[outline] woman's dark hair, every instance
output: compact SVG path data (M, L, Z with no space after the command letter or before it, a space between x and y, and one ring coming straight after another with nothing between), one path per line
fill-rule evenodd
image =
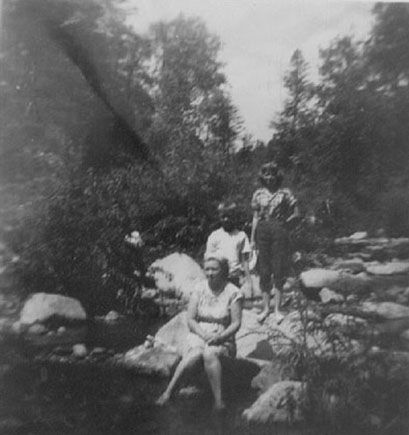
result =
M277 187L280 187L283 181L284 175L282 171L274 161L261 165L261 167L258 176L260 184L266 187L270 185L273 178L275 179Z

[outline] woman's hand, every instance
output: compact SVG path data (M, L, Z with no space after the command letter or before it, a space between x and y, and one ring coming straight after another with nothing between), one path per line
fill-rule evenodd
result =
M215 334L207 340L205 340L207 344L212 345L217 345L223 342L223 337L219 334Z

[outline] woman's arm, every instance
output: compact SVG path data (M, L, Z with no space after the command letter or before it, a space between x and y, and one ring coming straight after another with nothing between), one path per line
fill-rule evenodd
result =
M289 224L289 223L294 224L297 222L300 217L300 213L299 208L297 205L295 205L293 211L293 213L287 218L286 223Z
M242 300L241 298L232 303L231 308L231 322L227 328L223 331L208 341L208 344L219 344L223 342L233 335L239 330L241 326L242 312Z
M254 249L255 245L255 237L256 229L258 224L259 218L259 214L257 210L255 210L253 214L252 224L251 233L250 244L252 249Z
M210 338L202 329L196 319L197 317L198 296L195 294L190 298L187 310L187 324L190 331L191 332L197 335L206 341Z
M245 278L249 287L251 294L253 294L253 286L250 273L249 258L250 253L242 253L241 256L241 261L243 268L245 276Z

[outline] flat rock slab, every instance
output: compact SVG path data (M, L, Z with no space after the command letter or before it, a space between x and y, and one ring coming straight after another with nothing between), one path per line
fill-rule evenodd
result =
M173 372L182 357L176 352L160 346L157 347L147 348L143 345L134 348L125 353L122 361L117 361L128 368L134 369L138 374L153 375L157 375L163 377L169 377Z
M371 265L366 267L366 271L370 274L377 275L384 275L388 276L398 274L409 274L409 262L391 262L389 263L381 264L377 264Z
M361 306L362 310L366 313L374 314L384 319L388 320L404 318L409 318L409 307L399 304L392 302L363 302Z

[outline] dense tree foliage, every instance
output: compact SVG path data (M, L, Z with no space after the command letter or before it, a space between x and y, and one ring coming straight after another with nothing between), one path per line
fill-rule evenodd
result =
M307 67L300 52L296 51L292 57L290 69L284 81L288 94L288 99L282 112L273 123L276 131L268 147L280 156L284 156L283 161L293 175L293 179L309 204L329 199L338 204L337 228L341 231L350 231L360 227L371 230L381 227L386 228L390 234L408 234L408 195L404 193L408 187L407 166L409 162L408 122L409 104L408 92L409 88L407 55L409 46L409 14L407 4L377 4L373 10L376 20L369 39L365 41L356 41L351 37L339 37L320 53L319 81L314 87L308 82Z
M20 256L17 266L23 289L56 291L77 296L92 310L103 310L112 305L119 289L131 298L140 283L132 272L134 267L124 245L124 235L137 228L144 234L146 262L177 249L197 256L216 220L216 203L228 197L241 205L243 225L250 221L250 200L260 162L274 157L286 168L287 180L297 192L304 212L324 210L332 225L326 228L333 234L362 229L387 228L392 235L408 234L408 199L409 123L409 8L402 4L382 4L374 6L375 23L368 41L359 42L350 37L339 37L321 52L320 77L316 84L308 78L308 66L299 50L293 54L284 84L289 94L281 112L271 122L275 132L267 147L246 135L228 92L228 85L219 56L220 42L199 19L180 16L169 22L155 23L145 35L137 35L126 23L126 9L120 0L4 0L0 82L1 157L2 235Z

